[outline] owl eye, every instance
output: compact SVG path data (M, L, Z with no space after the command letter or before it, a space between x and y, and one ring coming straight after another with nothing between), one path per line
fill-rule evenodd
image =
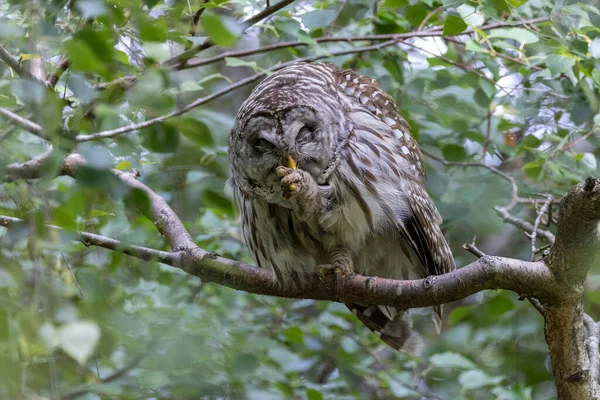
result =
M266 139L262 138L258 138L254 143L254 146L257 151L261 153L266 153L271 152L275 150L275 146L273 143Z
M316 127L311 125L305 125L298 133L297 137L296 138L297 141L310 142L315 140L315 136L317 131Z

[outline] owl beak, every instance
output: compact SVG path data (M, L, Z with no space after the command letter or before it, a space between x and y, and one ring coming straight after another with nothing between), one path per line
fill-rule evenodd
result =
M293 169L291 170L296 170L297 168L297 164L293 157L292 156L288 156L288 168Z

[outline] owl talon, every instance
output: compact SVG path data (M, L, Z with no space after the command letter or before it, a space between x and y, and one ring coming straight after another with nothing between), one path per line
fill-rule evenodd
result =
M296 169L295 170L284 166L279 166L281 167L277 167L276 172L279 178L281 178L281 183L283 191L283 199L289 199L303 191L303 189L306 185L306 181L307 179L304 172Z
M324 264L318 266L318 274L321 281L324 282L331 280L337 281L341 278L351 274L354 272L346 265L338 264Z
M280 178L282 178L290 174L292 171L291 169L283 166L279 166L276 170L277 176Z

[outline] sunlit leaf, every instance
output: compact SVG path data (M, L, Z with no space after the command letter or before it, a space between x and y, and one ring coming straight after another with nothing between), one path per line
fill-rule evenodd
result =
M475 364L464 356L460 354L451 352L445 352L432 355L429 360L433 366L443 368L475 369Z
M241 33L241 26L233 20L208 12L207 12L202 15L202 25L206 32L214 43L226 47L233 46L239 40L239 36Z
M80 321L72 322L60 328L58 332L58 339L61 349L79 363L83 365L92 354L100 338L100 330L98 326L92 322Z

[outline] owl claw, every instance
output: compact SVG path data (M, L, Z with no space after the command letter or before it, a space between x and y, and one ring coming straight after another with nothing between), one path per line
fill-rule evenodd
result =
M283 199L289 199L294 196L301 192L305 186L306 178L302 171L283 166L279 166L276 170L277 176L281 179L281 183L283 190Z
M325 282L332 279L336 281L345 276L349 275L353 273L351 269L347 265L343 264L339 264L324 264L318 266L318 274L321 281Z

